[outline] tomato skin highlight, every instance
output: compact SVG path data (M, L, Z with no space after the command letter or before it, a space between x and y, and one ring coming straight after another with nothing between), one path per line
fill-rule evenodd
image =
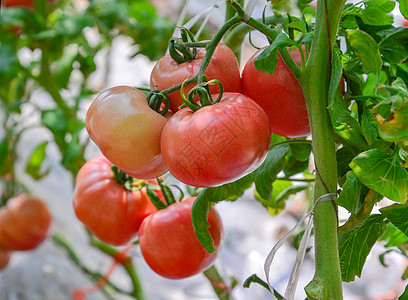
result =
M35 248L41 244L47 236L50 228L52 220L50 212L44 202L34 196L26 194L21 194L16 197L9 200L6 205L0 209L0 248L9 250L22 251L30 250Z
M270 141L270 133L267 115L256 103L249 98L239 93L224 93L220 103L204 107L195 112L185 108L176 113L168 122L164 128L161 143L163 159L171 174L180 181L186 184L199 187L212 187L231 182L244 176L255 170L263 161L266 156ZM213 95L215 100L217 95Z
M262 107L268 115L272 133L283 136L294 138L308 136L310 133L309 119L305 100L301 86L284 62L280 55L278 61L275 72L270 74L260 71L255 68L254 61L264 49L260 49L248 61L245 66L242 73L242 93L248 96ZM289 52L296 64L301 65L301 57L298 48Z
M159 89L160 90L166 89L181 83L190 78L194 77L198 72L202 61L207 51L203 48L199 49L195 60L179 64L172 59L170 55L166 55L159 59L152 71L150 81L151 90ZM234 54L230 48L224 44L220 43L216 48L209 64L205 72L208 80L217 79L221 81L225 92L241 92L241 86L240 73L237 60ZM170 110L175 113L179 110L178 107L184 103L181 96L180 89L168 95L170 103ZM187 97L188 92L195 86L195 82L184 87L184 93ZM210 86L210 92L214 94L219 92L219 86L215 84Z
M144 188L134 191L130 191L116 181L112 169L112 163L102 155L98 155L85 163L78 173L76 179L76 183L73 200L73 205L76 216L87 228L101 240L107 243L118 246L126 244L132 241L136 236L143 219L150 214L156 211L156 209L149 199Z
M216 251L211 254L202 246L195 234L192 223L191 216L191 210L195 197L190 197L176 203L149 216L144 220L140 229L139 237L139 241L142 254L146 261L153 271L164 277L171 279L180 279L192 276L208 268L214 261L219 251L221 242L223 238L223 227L222 222L216 210L212 208L208 216L210 226L208 230L213 238Z
M103 154L115 165L124 172L133 177L140 179L148 179L158 177L165 173L167 169L163 162L160 150L160 139L163 128L167 121L165 117L150 108L146 100L146 96L139 90L135 88L126 86L117 86L104 91L95 98L88 110L85 122L87 130L91 138L97 145Z

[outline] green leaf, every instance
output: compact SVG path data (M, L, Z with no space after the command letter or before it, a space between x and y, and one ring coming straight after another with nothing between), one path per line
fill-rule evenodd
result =
M387 101L377 104L373 109L375 113L374 116L378 123L378 131L381 138L386 141L393 142L402 142L408 139L408 97L403 98L397 95L390 97ZM386 118L381 114L376 112L385 107L383 106L390 107L390 113Z
M264 207L268 208L268 212L272 215L276 215L277 214L285 208L285 204L284 202L276 203L276 199L278 195L288 188L292 187L292 183L289 181L280 180L276 180L272 185L272 193L268 199L265 199L261 197L257 191L257 190L254 191L254 195L257 201L258 200Z
M352 116L350 111L348 108L347 103L340 95L336 95L334 99L332 104L328 108L331 119L335 132L346 142L350 145L358 149L365 148L367 144L363 135L361 127L357 120Z
M406 18L404 19L408 19L408 2L405 0L397 0L397 2L399 3L399 7L401 14Z
M255 59L254 64L257 70L271 74L275 72L277 61L278 63L278 56L277 49L281 49L295 44L295 42L288 37L285 33L280 33L273 42L273 43L262 51L259 56Z
M376 120L373 114L368 111L368 109L365 109L362 115L362 119L361 123L362 127L362 131L366 141L367 141L368 145L372 145L375 141L377 137L377 127L373 124L376 124Z
M12 49L11 45L6 43L7 44L1 44L0 51L0 78L2 78L2 81L5 80L11 79L17 76L18 71L20 66L18 58L16 52Z
M395 226L391 223L387 223L387 229L380 239L381 241L385 241L387 243L384 247L398 247L408 242L408 237Z
M376 215L372 215L360 226L350 231L348 231L339 235L339 252L341 271L343 281L348 282L353 281L356 276L360 277L362 272L363 267L367 257L376 241L379 239L386 229L386 225L384 221L384 216L377 214Z
M369 35L363 31L359 30L346 30L347 34L346 36L353 50L359 57L362 63L363 71L369 73L379 74L381 70L382 66L382 61L378 46L374 39Z
M25 172L31 176L35 179L38 180L45 176L49 173L50 169L49 168L43 171L41 171L41 167L43 163L46 156L46 148L48 144L48 141L45 141L37 146L32 152L30 156L27 164L25 170Z
M291 152L291 155L296 159L300 161L306 161L310 158L311 150L312 152L312 147L311 143L305 143L291 143L289 144Z
M404 62L408 57L408 28L400 27L398 28L393 28L377 32L377 35L380 36L381 40L378 45L381 53L386 61L396 64Z
M41 123L49 129L54 135L55 141L56 139L57 144L61 144L65 143L65 134L67 129L68 123L68 122L63 111L59 108L54 108L56 109L44 110L41 113Z
M200 242L207 251L214 254L215 249L213 241L208 229L210 226L207 219L208 214L212 206L212 204L220 201L227 200L233 201L242 196L246 189L252 186L254 179L252 173L232 183L213 188L207 188L201 191L197 197L192 207L192 221L195 233Z
M1 139L0 144L0 165L3 165L9 153L8 135L7 134Z
M406 204L403 205L399 204L393 204L393 205L380 209L380 211L387 219L407 236L408 236L408 205Z
M258 169L254 171L256 189L262 198L267 199L269 198L272 191L272 184L276 179L278 173L283 169L284 159L290 148L286 145L281 145L270 149L265 160Z
M76 59L77 55L77 51L70 49L72 48L66 48L62 57L56 62L55 71L55 75L56 81L58 84L59 88L66 88L68 84L70 76L72 72L74 67L73 64Z
M393 18L385 12L380 7L372 6L367 6L362 12L360 16L365 24L375 26L380 26L391 25L393 22Z
M397 155L391 155L385 151L377 149L371 149L360 154L354 158L350 165L351 168L363 184L379 193L380 194L394 201L405 203L408 193L408 173L401 164Z
M361 193L361 187L360 182L356 175L350 170L347 174L346 181L340 194L338 200L337 204L347 209L350 213L355 214L360 210L363 205L364 199L361 199L360 195Z
M338 178L345 176L348 171L351 170L349 166L350 163L355 156L349 149L342 147L344 148L341 148L336 151L337 169L337 174Z

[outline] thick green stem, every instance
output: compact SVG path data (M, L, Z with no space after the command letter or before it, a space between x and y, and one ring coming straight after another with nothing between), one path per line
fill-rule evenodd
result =
M210 268L203 272L205 276L210 282L219 300L230 300L230 291L228 287L226 286L222 277L214 265L213 264Z
M300 80L307 104L311 129L316 170L316 181L314 195L315 200L328 193L335 193L337 189L337 178L334 134L327 108L328 102L328 91L330 82L331 64L331 51L336 35L341 13L345 0L318 0L315 31L309 58L306 65L302 69ZM315 257L316 268L314 278L305 289L309 299L342 299L342 285L338 251L338 225L337 208L333 201L324 201L317 204L314 211Z

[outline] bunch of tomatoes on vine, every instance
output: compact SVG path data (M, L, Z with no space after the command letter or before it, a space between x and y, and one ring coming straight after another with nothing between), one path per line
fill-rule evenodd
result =
M396 2L385 0L369 0L353 5L328 0L318 2L317 12L310 7L303 10L302 17L276 15L255 20L236 1L227 1L228 9L233 12L211 40L196 41L189 29L181 28L181 36L170 40L167 54L158 60L150 75L150 90L126 86L116 86L101 92L88 108L85 123L88 134L103 153L85 164L77 176L74 206L77 216L91 232L104 242L118 246L138 240L144 260L158 274L172 279L188 277L210 268L222 244L223 228L221 220L213 206L218 201L235 200L255 183L255 197L265 206L280 211L289 195L311 188L311 185L283 188L280 203L276 194L272 200L273 185L280 171L285 172L284 180L292 180L291 176L306 171L312 149L315 159L314 182L314 206L309 214L315 223L316 274L305 290L310 299L342 299L341 281L351 281L361 273L365 259L376 241L388 230L391 235L408 228L398 220L406 210L408 180L406 151L408 94L406 85L408 52L402 50L408 33L406 29L391 26L389 14ZM265 35L271 45L257 51L240 70L234 46L233 30L246 32L257 30ZM275 252L271 251L265 263L266 283L256 276L249 281L260 283L277 297L283 299L269 284L269 268ZM373 206L385 197L402 204L396 204L372 215ZM338 204L348 210L351 216L339 227ZM289 283L284 299L293 299L298 276ZM184 197L183 187L201 188L199 195ZM182 186L169 187L163 179L172 175ZM346 39L347 49L341 54L339 35ZM310 225L299 252L305 254ZM292 275L303 259L299 253ZM402 14L406 15L408 8L399 1ZM172 190L179 189L180 199L174 199ZM373 11L378 12L380 18L373 20ZM361 241L368 241L360 254ZM393 52L390 45L399 42ZM403 246L400 254L408 256ZM363 263L354 259L363 256Z

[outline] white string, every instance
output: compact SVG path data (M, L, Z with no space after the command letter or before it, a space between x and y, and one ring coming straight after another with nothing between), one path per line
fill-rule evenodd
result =
M272 292L274 290L270 283L270 269L274 258L277 251L281 248L284 243L305 220L309 219L307 223L306 228L300 243L298 252L295 263L293 267L287 288L285 292L284 299L289 300L293 300L295 294L298 281L300 276L300 272L304 259L311 231L313 227L313 216L314 210L316 206L319 202L326 201L331 201L338 195L335 193L329 193L319 197L315 202L312 210L307 214L299 221L295 225L285 236L276 243L267 256L264 265L264 269L268 286Z

